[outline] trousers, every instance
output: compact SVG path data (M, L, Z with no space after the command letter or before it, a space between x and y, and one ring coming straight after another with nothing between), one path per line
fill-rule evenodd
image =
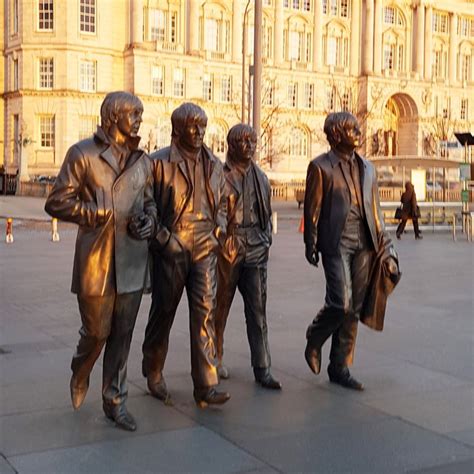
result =
M82 326L79 332L80 338L71 365L72 372L79 382L87 380L104 346L102 395L104 403L110 405L121 405L126 401L128 394L126 379L127 373L127 363L132 336L142 296L142 291L129 293L100 296L77 296L81 318Z
M232 262L221 255L218 261L218 279L216 319L215 323L216 333L217 359L221 363L223 356L224 330L237 287L243 298L247 335L250 348L252 368L268 368L271 364L271 360L268 341L268 332L266 316L268 248L262 245L254 246L246 246L243 241L240 248L243 248Z
M160 381L168 350L170 333L178 305L186 288L189 311L190 340L191 350L191 374L195 389L202 389L216 385L218 381L216 365L215 330L214 322L217 279L217 242L210 240L209 233L198 235L190 231L184 231L173 237L179 240L182 250L171 255L162 254L153 254L152 285L153 283L152 301L142 349L143 355L143 375L154 381Z
M352 365L359 317L367 290L374 251L363 245L345 245L342 240L338 253L329 255L323 254L322 260L326 281L326 289L325 304L308 328L306 335L308 342L315 347L321 347L328 338L332 336L330 359L331 364L342 367Z

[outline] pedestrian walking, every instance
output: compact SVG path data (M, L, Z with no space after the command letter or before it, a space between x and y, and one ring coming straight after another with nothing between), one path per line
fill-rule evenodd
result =
M402 194L401 199L402 208L401 211L401 220L397 228L396 233L397 239L400 239L402 234L404 230L408 219L412 219L415 235L415 239L422 239L421 231L420 231L418 223L419 212L419 208L417 203L415 190L413 184L409 181L405 183L405 192Z

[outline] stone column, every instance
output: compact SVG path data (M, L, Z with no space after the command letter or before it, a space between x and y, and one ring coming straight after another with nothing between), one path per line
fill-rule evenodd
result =
M278 0L276 3L275 17L274 38L274 57L275 65L280 65L283 61L283 28L284 30L283 4L282 0Z
M424 50L424 35L425 25L424 6L419 2L416 7L416 35L414 48L415 60L414 64L415 68L415 72L418 74L421 79L423 75L423 68L424 60L423 62Z
M323 63L322 38L322 2L318 0L314 2L314 20L313 43L313 71L319 71Z
M375 0L374 21L374 73L378 75L382 74L381 73L382 55L382 0Z
M351 44L350 49L350 74L354 76L359 76L360 53L361 49L360 38L360 14L361 4L360 0L352 0L351 23L351 35L350 40ZM316 3L320 4L321 2L317 1Z
M197 0L188 0L188 14L189 26L188 30L189 34L188 42L188 52L191 53L197 51L199 48L199 11L200 7L199 6L200 2Z
M430 80L432 76L432 34L433 12L432 5L426 5L425 26L424 65L424 75L425 79Z
M232 38L232 58L233 62L240 62L242 57L242 36L243 30L242 9L241 0L233 0L233 15Z
M144 18L144 13L143 0L133 0L132 5L132 43L136 44L137 43L142 43L144 40L143 36Z
M457 34L457 16L454 12L450 15L449 34L449 81L450 85L454 84L457 79L456 74L457 52L458 37Z
M367 75L371 75L373 70L373 66L374 26L374 0L366 0L365 23L365 27L363 45L364 50L363 63L363 73Z

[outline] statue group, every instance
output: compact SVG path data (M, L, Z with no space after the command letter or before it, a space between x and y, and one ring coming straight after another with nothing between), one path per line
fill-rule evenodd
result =
M192 103L184 103L171 113L172 133L170 146L149 155L138 148L143 106L138 97L126 92L114 92L107 95L101 106L101 123L93 137L78 142L69 149L44 209L53 217L78 224L71 291L77 295L81 321L80 336L71 364L70 394L74 409L78 409L86 397L91 371L104 348L102 395L104 414L121 429L136 431L136 422L127 409L127 362L133 332L143 293L151 276L152 300L143 345L142 371L151 395L169 404L172 400L163 374L172 324L184 290L188 299L193 396L199 407L224 404L231 398L229 393L218 390L219 379L227 379L230 374L223 360L224 329L237 287L243 298L247 332L255 381L264 389L281 390L281 383L272 376L266 313L267 264L272 238L270 186L267 177L254 161L258 135L249 125L239 124L229 129L227 161L222 164L204 144L207 117L203 109ZM398 259L384 226L379 204L376 179L373 167L355 152L360 134L356 119L348 113L329 114L324 127L332 150L312 161L308 168L304 213L306 257L316 267L321 253L327 284L325 304L308 329L305 358L313 373L320 372L322 344L332 335L332 344L328 372L330 380L345 387L361 390L363 385L350 375L348 367L352 362L358 319L365 320L376 329L381 329L387 296L399 280ZM386 271L376 272L381 265Z

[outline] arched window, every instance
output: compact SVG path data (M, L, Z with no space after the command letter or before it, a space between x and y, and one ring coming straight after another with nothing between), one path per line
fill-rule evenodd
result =
M384 21L383 31L382 66L383 70L390 71L405 71L406 55L407 50L406 45L407 31L405 18L401 10L394 6L386 6L383 11L384 13L383 17Z
M294 127L291 131L290 135L289 146L289 153L292 158L304 158L306 159L309 155L309 145L308 136L305 130L299 127Z
M312 61L312 29L308 23L299 16L292 16L288 18L283 33L284 58L289 61L293 60L299 62L307 63Z
M461 45L459 50L458 61L458 79L461 81L472 81L473 77L473 70L472 51L471 44L465 40Z
M436 38L433 43L432 60L432 77L436 79L443 79L447 77L448 49L448 45L443 41L438 38Z
M226 158L225 157L226 149L226 129L222 124L218 123L212 123L208 128L206 141L209 147L215 155L222 159Z
M209 51L215 59L223 59L223 55L230 52L231 30L231 13L218 3L205 2L201 9L199 25L200 33L200 46L202 50Z
M325 62L326 66L343 67L348 67L349 36L347 29L338 22L334 21L326 25L323 38L323 47Z

